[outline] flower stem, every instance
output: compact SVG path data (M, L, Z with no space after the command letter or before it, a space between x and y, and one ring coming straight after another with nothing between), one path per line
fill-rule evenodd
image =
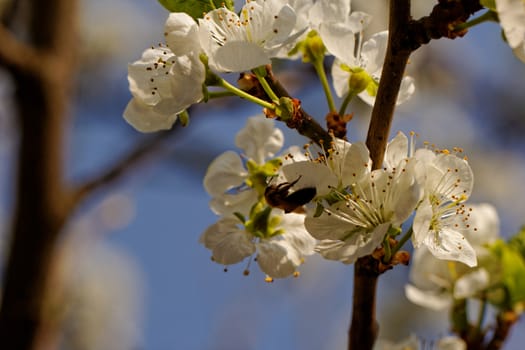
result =
M254 96L249 94L246 92L234 86L225 80L221 78L218 81L218 85L224 88L233 94L238 96L263 107L271 110L275 110L276 106L272 103L265 101Z
M462 31L470 28L482 23L492 21L497 21L498 19L497 15L498 14L493 11L489 10L483 14L467 22L458 24L454 27L454 31Z
M391 256L395 255L411 237L413 233L413 229L411 226L410 228L401 238L396 245L392 248L391 252Z
M276 103L279 101L279 98L275 93L271 87L263 74L262 75L259 69L254 69L253 72L254 72L262 87L270 99Z
M344 100L340 107L339 112L339 116L343 116L346 111L348 105L351 101L357 94L352 89L347 95Z
M323 60L324 59L320 59L318 60L312 61L312 64L317 73L322 85L327 101L330 112L335 112L337 111L328 81L324 67Z
M236 96L237 95L230 91L215 91L213 92L209 92L208 95L209 99L219 98L226 97Z
M475 336L478 337L482 334L482 330L483 322L484 321L487 307L487 300L484 298L482 298L480 308L476 325L474 332L475 332Z

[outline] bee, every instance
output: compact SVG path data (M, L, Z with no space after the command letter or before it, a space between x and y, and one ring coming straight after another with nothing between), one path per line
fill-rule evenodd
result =
M294 182L286 182L276 185L269 185L265 190L265 199L269 206L282 209L287 213L294 212L301 212L302 206L312 200L316 195L316 187L308 187L297 190L291 193L289 193L291 187L292 187L300 180L300 175Z

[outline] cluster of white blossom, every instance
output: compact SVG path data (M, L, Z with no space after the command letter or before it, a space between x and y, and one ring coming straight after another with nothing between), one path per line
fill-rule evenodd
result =
M232 151L228 151L218 156L209 167L204 180L205 188L212 197L210 207L220 218L216 223L208 227L199 240L211 251L213 260L223 265L236 264L254 255L261 270L271 278L283 278L297 273L296 268L303 263L304 257L313 253L315 241L304 229L304 213L285 213L282 209L270 207L264 199L268 180L279 176L279 170L282 163L291 157L301 157L297 150L289 150L285 159L273 158L281 148L284 140L282 132L274 126L274 121L260 116L248 118L247 125L236 135L236 145L243 151L240 155Z
M204 180L205 187L212 198L210 206L221 218L217 223L209 227L200 239L213 252L214 261L226 265L237 263L257 252L257 260L263 271L271 277L285 277L293 273L305 255L311 254L313 249L327 259L340 261L347 264L355 262L360 257L371 254L379 247L402 232L402 225L415 213L412 227L404 234L410 236L419 256L423 250L438 259L459 262L471 267L477 264L476 251L467 238L478 239L479 232L484 232L484 223L473 219L472 208L465 205L473 187L473 174L467 161L452 152L423 148L414 150L414 141L400 132L388 145L382 169L372 170L368 150L364 144L335 140L329 148L319 153L315 158L307 152L303 155L297 153L288 155L284 164L278 159L272 159L283 143L282 133L274 127L272 121L261 116L250 118L246 127L237 136L236 143L244 152L242 157L231 151L223 153L212 162ZM308 206L305 214L283 211L267 197L268 189L285 187L287 191L281 200L288 200L291 194L310 189L312 196L295 206L299 207L311 200L315 205Z
M302 47L308 36L319 36L322 40L322 57L326 52L336 57L332 70L334 89L339 97L358 95L371 106L374 102L386 49L387 32L378 33L363 43L363 30L370 21L370 16L361 12L351 12L349 1L341 0L330 2L308 0L287 2L283 0L248 0L238 14L224 7L208 12L197 22L185 13L171 13L166 22L164 31L166 44L147 49L139 60L128 66L128 78L131 92L133 96L124 113L125 119L140 132L151 132L171 128L178 116L190 106L203 100L206 89L206 77L208 72L215 74L248 71L270 63L272 58L283 58L296 59L298 55L289 54L293 48ZM414 91L412 78L404 77L398 103L407 100Z
M200 241L213 252L214 261L226 265L237 263L255 254L262 270L271 277L285 277L291 275L313 249L327 259L351 263L382 246L388 248L390 238L397 238L403 231L403 224L413 218L413 224L400 239L412 238L416 261L427 255L442 261L455 261L473 268L477 263L476 248L468 240L479 223L473 224L470 209L465 203L472 191L473 175L467 161L454 153L426 148L415 150L414 142L400 132L388 145L381 169L373 170L366 145L336 139L315 155L290 154L286 161L274 157L283 145L283 135L270 121L257 116L249 119L247 126L237 136L236 143L245 153L225 152L211 164L204 180L205 188L212 197L210 207L221 218L206 230ZM124 113L126 120L138 130L148 132L169 128L188 107L208 97L207 85L218 85L207 80L223 73L253 71L258 79L264 79L258 68L270 63L273 58L302 59L317 64L328 54L335 57L332 67L333 89L344 101L356 95L372 106L374 102L387 46L388 32L379 32L364 41L363 31L371 21L371 15L351 10L350 1L276 0L253 0L246 2L238 14L225 7L214 9L196 20L184 13L171 13L165 24L165 44L147 49L141 59L129 65L129 85L133 96ZM525 6L522 1L498 0L495 5L508 42L519 57L523 58ZM414 92L413 78L403 77L397 103L405 102ZM407 292L412 300L423 290L410 285ZM293 211L310 201L314 203L300 213ZM266 91L273 103L279 103L271 93ZM471 278L482 278L483 270ZM307 192L306 199L298 198ZM295 203L285 204L292 199Z
M415 212L413 226L409 233L416 248L424 246L437 258L462 262L470 266L476 265L476 253L463 234L468 226L468 211L464 203L470 195L473 183L472 171L466 160L446 151L435 152L427 148L414 150L414 146L403 133L399 133L387 146L383 168L371 171L367 148L363 144L338 141L323 156L310 160L283 166L283 172L288 180L302 176L295 186L315 186L317 190L317 208L309 212L305 221L305 226L312 236L319 240L316 250L327 259L353 263L358 258L370 254L390 236L394 237L402 231L401 226Z

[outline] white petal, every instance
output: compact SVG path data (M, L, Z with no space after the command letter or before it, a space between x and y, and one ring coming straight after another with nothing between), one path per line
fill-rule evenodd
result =
M244 155L256 162L258 164L264 164L265 160L272 157L281 149L284 142L284 137L282 131L275 127L274 121L261 116L257 116L248 118L246 125L236 136L235 141L236 146L240 148L244 151Z
M174 58L174 56L168 48L163 47L161 48L152 48L145 50L140 60L128 65L128 79L130 91L133 96L141 100L143 104L155 105L165 98L169 98L173 97L171 93L169 72L171 65L165 63Z
M454 281L456 277L451 275L450 262L445 260L441 260L434 257L425 246L415 249L412 254L411 260L410 281L418 288L424 290L437 292L446 291L449 293L452 290ZM455 264L456 270L455 272L460 272L461 267L468 268L464 265L460 264Z
M453 294L455 299L465 299L474 296L479 292L480 292L488 287L490 278L488 272L483 267L474 271L464 275L457 280L454 286L454 290Z
M328 22L321 25L319 29L319 34L328 52L345 63L351 66L356 66L356 60L354 56L355 42L355 32L351 31L345 23L337 22L332 23Z
M295 26L297 18L296 14L293 8L287 4L282 7L282 2L278 1L279 5L274 1L265 0L262 11L265 15L265 18L272 21L268 27L264 21L258 24L257 30L260 34L260 38L264 40L265 46L268 48L279 46L286 42ZM275 13L278 8L278 14L268 16L268 13ZM255 23L251 21L252 27Z
M282 171L288 181L293 181L298 180L294 187L297 189L311 187L316 187L316 196L322 196L327 195L330 191L338 186L338 180L335 174L326 165L309 161L302 161L282 166Z
M445 227L439 233L433 232L430 233L423 242L432 254L439 259L458 261L462 262L468 266L472 267L477 265L477 259L475 251L463 235L456 231Z
M524 43L525 39L525 5L522 0L496 0L496 7L500 23L504 31L507 40L511 48L515 48Z
M432 207L430 203L426 197L423 202L418 206L413 222L413 230L412 241L415 248L419 248L423 243L426 239L430 232L430 226L433 215Z
M331 71L334 89L338 97L343 97L347 95L349 91L349 86L350 72L342 69L341 66L343 63L342 61L336 58L333 63Z
M289 213L282 216L282 220L279 226L282 229L286 232L281 237L288 242L297 250L300 255L309 255L313 254L316 241L306 230L304 223L305 219L305 215L293 213Z
M257 245L258 252L257 261L262 271L271 277L278 278L283 278L289 276L295 272L297 266L301 265L301 260L296 251L288 242L284 241L270 240L272 241L263 241Z
M346 264L354 263L360 257L371 254L379 245L382 241L391 224L388 223L377 226L371 233L362 232L356 232L344 241L323 240L316 246L315 250L321 254L325 259L341 261Z
M371 161L369 155L369 151L365 144L361 142L351 144L348 148L342 162L343 162L342 166L343 168L341 177L343 186L348 186L360 181L364 176L368 174L371 168Z
M128 104L123 114L125 120L137 130L141 132L152 132L170 129L177 119L177 113L167 114L163 112L159 112L157 106L149 106L142 103L137 98L133 98Z
M324 212L318 217L307 216L304 223L307 230L314 238L321 240L342 240L356 230L360 229L360 228L350 223L341 216L329 214ZM340 204L336 204L332 205L332 211L337 212L337 208L344 206Z
M203 234L199 237L199 242L209 249L214 249L220 241L226 237L230 232L234 232L238 230L239 220L235 218L231 217L232 218L223 218L208 227Z
M257 202L258 195L256 191L250 188L247 188L237 193L231 194L227 193L219 195L215 195L210 201L209 205L212 212L216 214L216 215L227 216L237 212L247 216L253 204Z
M525 63L525 39L524 42L522 44L515 48L513 50L514 55L523 62Z
M243 230L238 229L238 230L231 232L224 236L224 238L219 241L212 250L213 254L213 258L218 264L229 265L237 263L241 261L245 258L255 253L255 246L251 240L251 236Z
M232 151L227 151L222 154L212 161L204 178L204 186L207 192L212 196L219 196L231 189L239 186L243 184L244 180L248 175L242 163L242 161L238 154Z
M228 41L222 46L216 49L212 58L219 72L239 72L251 70L251 69L271 63L270 57L264 49L255 43L246 41Z
M406 135L402 132L398 132L397 134L387 145L384 162L386 168L390 170L394 168L398 168L401 161L408 157L408 139Z
M191 54L198 55L202 50L200 45L198 33L199 29L197 24L193 18L187 14L182 12L177 12L175 13L170 13L165 24L165 33L167 45L175 55L179 56Z
M172 108L176 109L180 108L182 110L187 108L193 104L201 101L203 97L203 92L202 88L205 78L205 68L204 66L197 56L181 56L175 57L170 61L174 64L173 65L170 71L171 83L171 92L176 105Z
M443 195L452 200L462 197L468 198L472 192L473 184L473 173L467 161L452 154L438 154L434 162L435 167L442 173L441 178L436 172L433 178L431 171L428 173L429 177L430 185L435 192Z
M372 19L372 16L364 12L358 11L352 11L346 22L346 26L352 31L355 33L359 33L363 31L370 23Z
M320 254L326 259L329 260L340 261L346 264L350 264L354 262L358 259L357 253L358 247L354 245L349 245L342 241L336 240L323 240L317 244L315 250Z
M446 336L438 341L437 346L437 350L467 350L467 346L463 339L459 338L455 336Z
M486 203L475 205L469 205L466 209L469 212L468 221L470 228L466 230L461 230L461 233L465 235L465 236L474 248L480 247L497 239L500 235L500 222L498 214L495 207L493 205Z
M426 292L419 289L409 284L405 285L405 294L408 299L412 302L418 305L434 310L442 310L446 309L451 306L452 302L452 298L445 293L431 292Z
M399 105L407 101L413 95L415 91L415 87L414 80L411 76L406 76L402 79L400 88L396 102L396 105Z
M329 1L316 1L314 5L310 10L309 17L311 22L316 26L322 25L322 23L329 21L336 23L339 22L345 22L350 11L350 1L342 0L333 0Z
M383 63L385 58L387 45L388 41L388 31L384 31L375 34L368 40L364 43L361 52L361 59L363 62L363 68L371 75L375 75L379 76L382 69Z

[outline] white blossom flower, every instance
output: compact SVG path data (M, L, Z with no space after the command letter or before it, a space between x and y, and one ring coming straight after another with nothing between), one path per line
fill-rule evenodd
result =
M468 217L469 212L464 203L469 197L472 191L473 183L473 173L467 161L447 152L437 154L427 149L419 149L414 156L422 162L425 168L425 176L424 185L425 193L424 198L417 209L413 224L414 233L412 239L415 248L425 245L433 255L441 259L460 261L470 266L475 266L477 262L475 251L465 237L461 230L469 229Z
M210 203L211 210L220 215L228 215L235 212L247 214L251 207L262 193L258 193L256 186L266 186L266 175L261 179L254 174L255 168L265 166L265 162L274 156L282 147L284 140L282 131L274 127L274 121L259 115L248 119L245 127L236 135L236 145L244 151L242 156L232 151L225 152L216 158L210 165L204 179L204 186L207 192L213 197ZM275 162L269 162L270 167L268 175L277 173L278 167ZM252 169L252 174L245 166L244 157L247 166ZM262 183L254 183L258 180Z
M166 23L165 30L168 47L149 48L143 54L141 59L128 66L128 81L133 98L128 104L124 112L124 117L133 127L142 132L152 132L171 128L177 119L177 115L193 104L202 100L203 96L202 88L205 78L205 68L199 57L200 49L196 46L197 38L197 24L186 14L170 14Z
M341 49L334 53L336 57L332 67L332 73L334 88L338 97L343 97L352 92L351 87L365 103L372 105L374 104L383 64L385 58L388 36L388 32L384 31L373 35L370 39L362 43L362 33L353 34L357 37L357 43L354 45L354 39L350 40L343 40L336 38L338 46ZM402 80L396 104L400 104L409 99L415 90L413 79L406 75ZM358 45L354 51L355 45Z
M449 308L452 304L454 299L463 299L473 297L488 286L490 282L490 276L484 267L470 268L466 264L436 258L426 247L422 246L413 252L410 276L411 283L404 288L407 298L416 304L432 309L437 310ZM499 220L495 208L487 204L481 204L466 208L467 213L468 229L465 224L460 230L471 243L479 258L482 261L489 256L484 245L492 243L499 237Z
M225 265L235 264L255 254L257 262L262 271L272 278L282 278L287 277L295 273L298 266L302 264L305 256L313 253L315 241L304 229L304 215L292 213L284 215L283 210L267 208L276 215L269 216L267 230L255 229L248 224L242 223L235 217L228 217L222 218L216 223L208 227L199 240L204 246L212 251L213 261Z
M334 203L324 209L321 215L317 217L308 215L305 221L305 226L313 237L322 240L315 249L324 257L331 260L338 260L344 263L353 263L358 258L372 253L381 243L391 227L398 228L411 215L420 199L421 195L420 184L416 181L415 170L415 161L407 161L404 166L392 172L383 169L375 170L353 185L344 194L344 200Z
M495 0L496 8L499 20L505 34L505 37L509 45L513 50L514 54L522 61L525 62L525 2L522 0Z
M249 70L270 63L270 58L274 57L281 47L286 44L295 25L296 15L292 8L278 0L258 0L254 1L247 1L241 10L240 16L224 7L211 11L205 15L203 19L199 19L199 28L200 42L209 59L209 64L212 69L219 72L237 72Z

